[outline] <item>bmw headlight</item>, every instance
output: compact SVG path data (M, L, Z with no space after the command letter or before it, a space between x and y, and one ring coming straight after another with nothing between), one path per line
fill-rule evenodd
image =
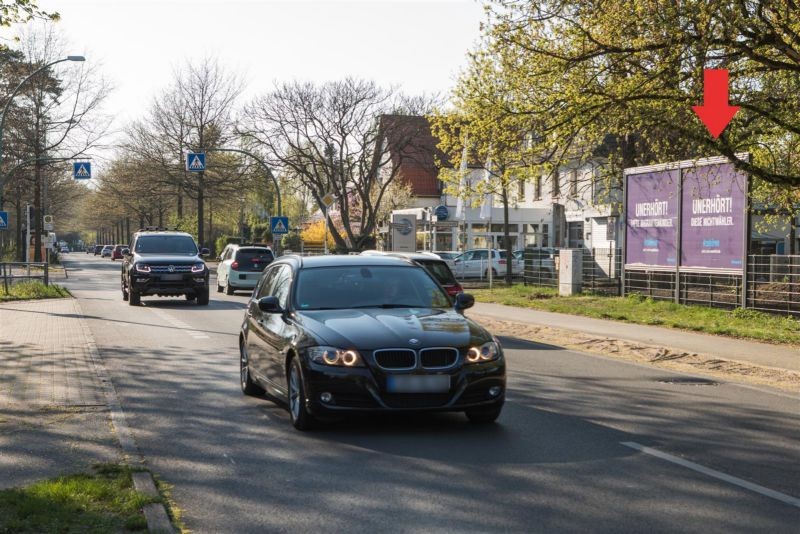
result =
M324 365L348 367L358 367L363 366L363 361L360 355L357 351L350 349L343 349L327 346L309 347L308 352L313 362Z
M490 341L478 347L472 347L468 350L466 360L469 363L477 363L495 360L498 358L500 353L499 346L495 341Z
M143 264L135 264L135 271L143 273L147 273L151 272L151 269L149 265Z
M193 265L192 264L191 271L193 273L200 273L204 272L205 268L205 264L201 262L200 262Z

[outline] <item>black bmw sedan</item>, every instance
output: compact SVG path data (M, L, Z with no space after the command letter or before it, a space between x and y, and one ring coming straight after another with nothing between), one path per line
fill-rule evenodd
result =
M288 404L292 425L301 430L311 428L316 420L355 411L463 411L472 423L491 423L499 417L505 398L505 363L502 348L496 338L462 313L475 302L471 296L461 293L452 299L424 268L404 258L377 256L337 256L315 257L284 256L266 268L249 302L240 335L240 380L243 393L257 396L266 392Z

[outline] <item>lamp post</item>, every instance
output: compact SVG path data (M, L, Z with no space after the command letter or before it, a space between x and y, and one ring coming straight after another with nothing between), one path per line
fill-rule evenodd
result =
M2 168L4 160L4 144L3 140L4 126L7 112L13 99L18 93L26 82L39 73L59 63L68 61L81 62L85 61L85 57L74 55L59 59L46 64L35 70L20 82L15 88L7 99L4 107L0 116L0 211L3 207L3 193L5 182L7 178L6 174L2 172Z

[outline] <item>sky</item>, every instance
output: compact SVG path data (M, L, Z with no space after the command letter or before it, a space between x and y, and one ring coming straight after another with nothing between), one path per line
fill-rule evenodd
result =
M118 129L144 114L154 96L170 84L175 68L194 59L212 56L245 79L244 101L270 89L275 81L299 80L321 82L352 76L374 80L383 85L397 85L407 94L432 93L448 94L460 70L466 66L466 52L476 44L484 11L477 0L311 1L223 0L37 0L42 9L59 12L62 20L57 23L70 47L68 53L85 55L88 62L101 66L101 71L115 88L104 107Z

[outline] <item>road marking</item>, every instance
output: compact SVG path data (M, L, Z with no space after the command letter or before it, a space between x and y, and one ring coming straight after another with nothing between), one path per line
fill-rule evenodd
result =
M800 508L800 499L791 496L747 481L698 464L657 450L634 442L621 442L622 445L689 469L705 475L714 478L790 505L795 507Z
M154 308L152 312L170 325L184 331L194 339L208 339L210 338L205 332L194 330L192 326L178 319L173 317L164 310Z

